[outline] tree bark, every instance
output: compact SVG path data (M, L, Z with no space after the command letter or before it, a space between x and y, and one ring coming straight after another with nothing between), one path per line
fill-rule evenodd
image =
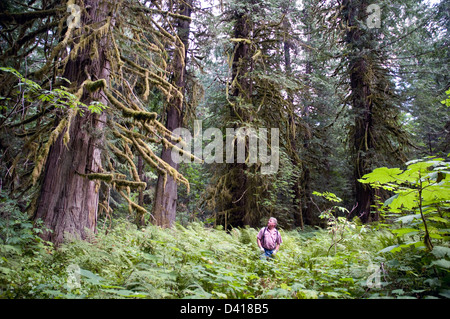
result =
M158 178L153 211L153 215L155 219L155 224L164 227L171 227L174 223L176 218L177 196L177 190L178 186L176 181L168 174L165 185L163 176L160 175ZM190 19L178 19L177 28L178 37L183 44L185 49L182 53L180 50L175 50L173 65L173 80L175 85L180 91L184 93L186 85L186 70L187 50L189 43L190 23ZM166 128L171 131L182 126L183 122L183 112L182 108L183 102L179 97L174 97L169 102L166 114ZM191 17L192 5L192 0L179 1L179 8L180 14L187 17ZM161 159L167 163L176 170L178 170L179 165L172 160L170 148L163 148L161 155Z
M371 99L371 82L370 74L373 74L372 64L367 55L362 54L362 52L371 50L369 35L364 33L358 24L357 19L363 21L363 17L366 15L367 1L359 1L356 5L351 1L345 1L346 11L346 19L348 24L347 41L350 51L348 68L350 81L351 95L351 102L354 114L353 149L354 173L354 185L355 197L357 205L355 212L358 217L365 223L369 221L370 217L370 208L374 201L374 197L373 190L369 187L358 182L360 178L371 170L371 159L373 156L374 146L372 140L373 125L372 112L373 105Z
M303 172L303 164L298 154L298 150L297 128L293 132L291 127L297 127L297 124L295 120L295 111L294 100L290 91L288 91L288 100L291 108L289 116L289 128L288 128L290 136L289 142L290 146L288 150L292 165L298 169L298 170ZM293 202L293 214L294 226L304 229L303 206L304 202L303 201L302 180L300 174L293 183L293 195L294 193ZM291 44L288 34L290 33L291 27L287 17L283 21L283 30L285 34L285 38L283 42L284 56L285 71L287 75L292 76L291 53L290 54ZM283 12L287 14L289 8L284 8Z
M141 181L145 181L144 175L143 174L144 166L144 162L142 156L138 156L138 162L137 169L139 177ZM145 214L136 214L136 219L135 221L138 226L144 226L145 224ZM138 192L138 202L139 206L143 207L144 205L144 190L146 189L140 188Z
M178 186L176 181L168 174L165 185L163 176L159 175L156 188L153 215L155 219L154 221L156 225L163 227L171 227L175 221L176 217L177 197L177 190ZM181 116L176 108L170 107L167 113L167 117L166 128L171 131L172 131L176 128L181 126ZM172 160L170 147L167 149L163 148L160 158L176 170L178 170L179 165Z
M62 132L50 149L46 164L34 219L42 219L51 232L47 232L43 235L44 239L52 241L57 247L64 239L72 237L86 239L90 233L95 233L96 229L99 197L99 182L93 181L81 175L102 172L101 158L103 138L102 131L106 118L106 113L99 114L89 113L86 109L83 115L75 114L69 128L70 141L64 145ZM90 43L78 53L76 58L68 61L63 76L79 87L89 76L92 80L109 78L109 63L105 55L107 44L104 37L96 43ZM108 4L99 0L85 0L84 4L87 9L88 15L83 15L81 21L82 25L105 21L108 14ZM106 105L107 101L99 91L91 94L85 93L80 100L87 105L94 100ZM98 57L93 59L90 53L93 45L97 45Z
M259 221L255 220L254 215L249 207L251 194L249 182L246 172L248 169L246 163L237 163L237 144L234 147L234 162L227 165L230 172L230 187L231 201L226 209L228 216L225 216L225 226L231 225L237 227L241 227L245 225L256 226ZM230 117L235 120L234 122L242 121L244 126L246 122L251 122L246 111L241 109L239 103L251 103L252 91L252 84L247 74L251 71L251 64L250 45L245 41L235 42L235 53L233 58L232 71L232 79L237 83L232 90L231 94L234 99L234 106L230 106ZM234 38L239 39L249 39L250 35L250 15L245 12L235 14ZM247 155L249 150L247 138L245 144L245 151ZM240 125L233 123L235 131Z

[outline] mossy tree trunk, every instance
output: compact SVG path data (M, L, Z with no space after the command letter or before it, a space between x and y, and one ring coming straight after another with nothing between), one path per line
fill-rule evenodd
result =
M366 1L360 1L357 5L351 1L345 1L346 9L346 13L345 17L348 24L346 38L350 53L348 64L348 69L350 81L352 111L354 112L353 145L354 179L354 188L357 206L356 211L357 216L361 217L363 221L367 221L370 213L370 207L373 202L373 192L371 188L358 182L363 175L370 172L372 152L374 148L372 142L373 127L372 110L373 106L370 98L371 92L371 80L370 75L374 73L368 55L360 54L364 50L371 50L370 43L368 39L369 35L364 33L358 24L358 20L362 21L366 13L367 4Z
M233 99L234 105L230 107L230 112L231 118L234 122L234 130L240 126L244 126L251 121L248 112L241 106L247 104L252 104L252 81L248 75L251 70L251 48L249 42L245 41L240 41L235 43L235 53L232 66L232 79L237 82L231 93ZM246 171L249 169L246 163L237 163L237 148L235 144L234 151L234 162L227 165L230 173L230 183L229 188L231 196L231 200L226 210L226 222L234 226L242 226L247 225L254 226L259 222L254 220L252 212L249 206L250 186ZM251 15L247 12L240 12L235 14L234 38L249 40L251 36ZM249 148L247 138L245 141L245 151L248 155ZM242 120L242 124L235 124Z
M59 135L56 142L51 146L46 164L34 219L42 219L45 225L53 232L44 233L44 238L51 241L57 246L68 236L84 239L96 231L100 181L91 180L79 175L102 172L101 156L103 145L103 139L102 130L106 121L106 113L99 114L91 113L85 110L83 115L75 114L70 122L69 131L70 141L66 141L64 136L66 128ZM67 62L63 76L69 80L74 85L79 86L89 78L93 80L109 78L110 66L105 54L108 43L104 37L96 41L92 41L78 52L77 56ZM99 0L85 0L84 4L88 13L81 16L81 32L84 25L95 23L103 24L109 13L109 6L106 2ZM88 105L91 101L98 101L104 104L108 104L101 90L94 93L84 92L80 101ZM98 54L92 56L94 46Z
M365 223L377 218L376 214L371 216L371 207L374 203L375 197L374 189L357 181L371 171L376 155L381 152L381 147L375 145L376 137L376 126L382 126L385 118L374 118L375 110L375 103L376 87L382 76L381 72L383 67L378 65L377 52L373 45L374 40L371 30L363 30L358 21L366 21L368 2L364 1L357 2L345 1L345 19L348 25L346 39L350 53L348 63L348 69L351 93L351 103L354 120L353 129L351 133L353 142L352 149L354 177L353 175L356 205L355 214ZM385 115L390 109L382 97L379 103Z

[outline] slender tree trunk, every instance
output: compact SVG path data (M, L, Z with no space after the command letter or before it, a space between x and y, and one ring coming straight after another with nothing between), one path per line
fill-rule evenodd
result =
M145 181L145 179L143 175L144 173L144 162L142 156L138 156L138 162L137 169L139 177L141 181ZM144 226L145 224L145 214L136 214L136 219L135 221L138 226ZM138 198L138 203L142 208L144 205L144 193L145 189L141 188L139 189Z
M65 131L61 133L50 149L45 168L40 194L33 219L42 219L44 223L52 232L45 233L43 237L47 240L51 240L55 245L59 245L68 236L84 239L96 231L98 205L99 199L99 182L93 181L79 175L102 172L101 157L103 139L102 130L106 117L105 113L99 115L90 113L86 110L83 115L75 114L69 128L70 141L65 146L63 140ZM92 79L109 79L109 63L104 53L105 48L108 44L104 38L96 43L91 43L79 51L76 58L67 63L63 76L79 87L88 76ZM104 21L108 15L108 5L104 1L94 0L85 0L85 5L89 14L82 16L82 26L96 22ZM100 90L90 95L84 94L81 100L85 105L94 100L107 104L106 100L102 95ZM93 45L97 45L98 58L92 58L91 51Z
M305 224L312 225L316 223L317 218L315 218L312 211L311 202L312 191L310 186L311 182L311 173L308 161L303 161L302 168L302 174L300 179L302 183L300 187L302 191L302 197L303 207L302 207ZM302 119L304 119L303 148L306 153L310 152L310 140L312 136L311 132L311 128L309 124L311 96L309 89L304 102L304 107L302 111ZM307 48L305 51L307 59L305 63L305 67L306 83L307 87L313 87L310 79L313 69L311 58L313 54L311 49ZM311 26L307 24L307 43L311 44ZM308 13L310 9L305 9L305 21L309 20Z
M165 185L163 176L158 177L153 213L156 225L164 227L171 227L175 221L176 217L177 197L177 182L168 174ZM189 42L190 24L190 20L186 19L179 19L177 26L178 37L185 47L184 52L175 49L173 67L174 83L184 94L186 83L186 68L187 50ZM170 100L167 110L166 116L166 128L171 131L182 126L183 122L182 99L175 97ZM190 17L192 9L192 0L179 1L180 10L180 14L184 16ZM171 149L167 148L162 149L161 159L167 163L176 170L178 170L178 164L173 161L171 157Z
M298 169L298 171L303 171L303 163L298 155L297 144L297 129L292 128L296 128L297 124L295 120L294 100L291 92L288 92L288 99L290 107L292 108L289 115L289 129L290 141L289 139L290 146L288 151L290 155L292 165ZM293 206L294 210L293 212L294 226L304 228L303 210L302 181L300 174L296 179L293 186L293 192L294 196L293 201ZM291 28L288 19L283 20L283 30L285 34L285 38L283 42L284 55L285 71L287 75L291 75L292 71L291 60L291 43L288 37ZM284 13L287 13L288 8L284 8Z

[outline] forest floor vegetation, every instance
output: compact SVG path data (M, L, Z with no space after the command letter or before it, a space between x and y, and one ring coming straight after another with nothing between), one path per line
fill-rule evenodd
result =
M20 213L14 210L9 219L1 219L0 298L188 298L285 298L310 299L333 298L450 298L449 278L450 248L447 243L435 247L432 252L412 246L393 252L385 249L398 243L399 238L387 229L347 221L337 237L330 229L280 230L284 241L275 260L260 260L256 242L257 230L252 228L235 228L227 232L198 222L166 229L151 225L140 229L126 219L115 220L113 227L102 229L88 241L73 239L56 249L39 238L40 229L35 227Z

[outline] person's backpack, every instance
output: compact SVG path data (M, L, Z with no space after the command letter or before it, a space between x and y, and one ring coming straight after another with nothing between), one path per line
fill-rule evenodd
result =
M265 235L266 230L267 232L267 227L265 227L264 230L261 240L260 239L262 247L264 247ZM279 230L275 229L277 233L277 240L278 238L278 231Z

